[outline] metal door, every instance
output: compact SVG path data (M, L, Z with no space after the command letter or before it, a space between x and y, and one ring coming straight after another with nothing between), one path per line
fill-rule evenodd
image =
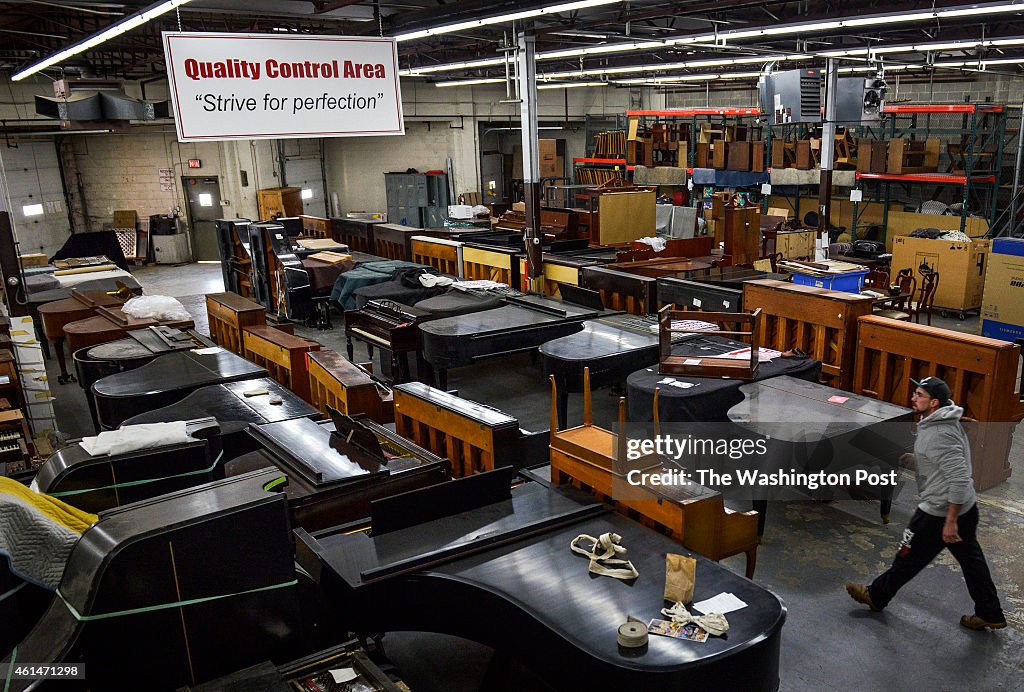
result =
M215 221L221 216L221 201L218 177L194 177L182 176L182 185L186 196L195 257L197 261L216 261L220 259L215 226Z

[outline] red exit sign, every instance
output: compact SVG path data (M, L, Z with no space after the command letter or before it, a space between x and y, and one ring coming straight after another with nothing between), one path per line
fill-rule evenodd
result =
M201 159L188 159L188 167L191 169L196 169L201 168Z

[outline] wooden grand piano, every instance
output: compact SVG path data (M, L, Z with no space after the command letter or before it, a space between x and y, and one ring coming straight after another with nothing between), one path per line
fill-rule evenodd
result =
M425 322L419 326L422 333L424 359L435 369L439 389L447 390L447 371L451 368L469 365L483 358L503 356L533 349L547 341L581 331L585 320L592 319L612 313L594 305L585 306L532 294L504 297L505 306L488 310Z
M264 378L203 386L176 403L132 416L124 421L123 425L189 420L201 416L214 418L219 428L218 436L224 463L261 447L247 432L249 425L277 422L299 418L319 420L322 416L318 410L272 379Z
M155 409L177 402L200 387L222 383L264 378L268 376L267 370L217 346L206 349L177 351L155 359L135 369L106 376L92 384L92 392L95 400L98 420L102 429L115 429L125 420L141 412Z
M317 422L304 418L250 426L250 433L263 449L236 459L228 464L226 470L228 475L236 475L273 465L287 475L288 482L283 491L287 497L294 525L312 531L365 518L370 514L371 502L442 482L450 478L448 461L364 418L354 419L331 410L332 421Z
M108 375L138 368L160 356L174 352L214 346L213 342L194 330L182 330L161 326L152 326L145 329L129 331L124 338L73 352L73 359L79 385L83 388L95 429L100 430L92 388L93 383Z
M109 342L125 337L129 331L144 329L153 326L162 326L177 329L192 329L196 326L192 319L182 320L159 320L144 318L136 318L126 315L121 308L113 306L96 308L96 315L66 324L64 330L69 350L73 353L83 348Z
M98 307L120 307L131 294L130 289L115 296L105 291L79 291L71 288L71 297L41 305L38 310L44 337L52 342L60 369L59 384L75 381L75 376L68 373L64 352L65 326L94 315Z
M501 469L414 492L374 504L371 535L329 529L313 534L297 529L298 562L318 581L337 626L364 635L402 630L440 632L470 639L499 650L530 668L554 689L723 689L753 692L779 689L779 653L786 608L774 594L697 554L695 601L728 591L748 605L730 615L728 637L711 637L700 645L652 635L645 649L627 650L617 645L616 632L630 614L645 622L658 616L664 601L665 554L689 553L676 542L569 490L553 490L537 482L527 482L510 489L511 469ZM617 533L641 577L628 582L588 574L588 560L571 552L568 544L580 534L597 535Z

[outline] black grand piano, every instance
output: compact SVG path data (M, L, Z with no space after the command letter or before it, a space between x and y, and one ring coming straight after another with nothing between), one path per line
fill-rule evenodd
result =
M294 525L312 531L369 517L371 501L442 482L451 478L449 461L439 457L366 418L353 419L331 409L333 420L317 422L304 418L250 426L249 432L263 449L228 462L226 474L235 475L273 465L287 475L288 483L283 492L287 495Z
M559 428L566 428L568 393L583 393L584 369L588 367L591 387L596 389L621 383L634 371L657 362L659 350L658 317L653 315L639 316L627 314L617 314L584 321L582 331L543 343L539 348L545 375L554 375L557 395L556 404ZM675 342L695 337L697 335L680 335ZM694 312L694 319L699 321L699 313Z
M86 530L72 550L59 587L59 597L52 598L49 608L3 663L84 664L85 681L56 683L74 689L174 689L214 678L274 657L289 658L299 655L304 627L300 606L301 576L296 574L286 497L273 489L282 477L277 469L266 469L145 500L104 512L98 523ZM13 677L6 681L11 692L40 688L39 680Z
M439 389L447 389L447 371L451 368L470 365L481 359L531 350L550 340L582 331L584 321L615 313L602 309L599 296L596 303L582 304L532 294L504 297L505 305L494 309L425 322L419 326L422 333L424 359L436 370Z
M152 326L145 329L128 332L126 337L107 343L79 349L72 355L79 385L84 389L94 426L98 432L100 426L91 387L93 383L108 375L138 368L160 356L175 352L216 346L207 337L194 330L184 330L163 326Z
M171 352L135 369L106 376L94 383L91 390L94 398L100 427L104 429L115 429L124 421L138 413L163 407L179 401L202 386L268 377L267 370L219 347Z
M719 689L753 691L778 689L781 630L787 610L775 594L697 554L695 601L729 591L748 605L728 615L730 627L726 637L712 637L700 644L652 635L646 647L628 650L617 645L616 631L631 615L645 622L662 616L666 553L688 553L677 542L611 511L609 507L528 481L510 490L511 469L499 469L375 503L372 535L330 529L313 534L297 529L299 563L318 580L338 625L364 636L387 631L433 631L472 639L497 649L530 667L556 689ZM640 576L629 582L588 574L588 560L571 552L568 544L581 533L597 537L608 532L619 534Z
M187 420L199 416L212 416L219 425L219 436L225 462L261 448L258 442L247 432L250 424L270 423L300 418L321 419L320 411L271 378L264 378L217 384L201 387L176 403L133 416L124 421L124 425ZM255 390L266 390L253 396Z
M190 439L185 442L118 454L91 455L75 440L49 457L39 468L33 483L34 489L58 498L77 508L93 513L212 481L223 477L223 457L217 437L218 427L214 418L198 418L186 422L186 431Z

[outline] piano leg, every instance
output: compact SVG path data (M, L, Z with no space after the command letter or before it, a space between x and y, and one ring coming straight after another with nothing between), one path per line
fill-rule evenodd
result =
M447 391L447 368L442 368L440 367L436 369L436 373L438 384L438 388L443 391Z
M422 357L422 352L418 350L416 353L416 364L418 380L429 386L434 387L436 382L433 367Z
M758 512L758 538L763 535L765 526L768 503L767 499L760 500L756 499L752 501L752 508Z
M353 341L351 335L346 335L346 346L347 354L349 361L354 362L354 350Z
M561 431L567 428L568 385L568 378L563 374L554 374L556 389L556 405L558 426Z
M61 336L53 339L53 344L54 350L58 363L60 371L58 378L58 383L62 385L71 382L77 382L76 377L68 372L67 367L64 350L65 337Z

